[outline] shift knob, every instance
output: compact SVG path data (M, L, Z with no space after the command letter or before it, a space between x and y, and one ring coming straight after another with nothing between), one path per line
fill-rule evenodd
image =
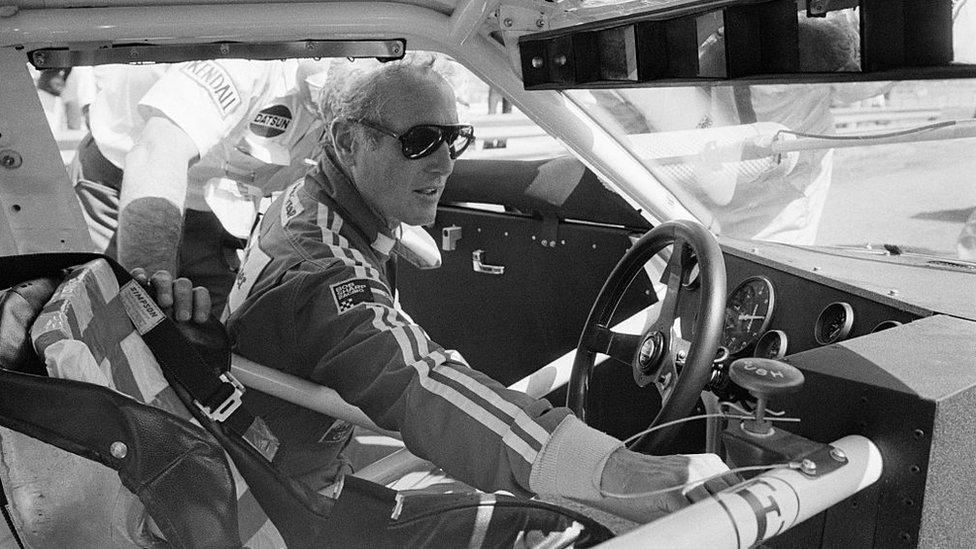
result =
M765 420L766 405L769 397L774 395L791 393L800 389L804 381L804 376L797 368L776 360L750 357L738 359L731 364L729 374L730 379L739 386L746 390L758 400L754 419L744 422L743 427L746 431L758 435L766 435L771 434L772 428L769 421Z

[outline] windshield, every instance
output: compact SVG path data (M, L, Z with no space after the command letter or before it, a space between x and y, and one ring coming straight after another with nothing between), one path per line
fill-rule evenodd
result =
M817 84L723 85L688 87L640 87L603 90L573 90L565 92L625 146L693 212L718 233L733 237L808 245L896 247L905 250L976 260L976 185L972 179L976 158L976 79L821 83ZM816 70L858 68L857 48L834 55L801 56L801 64ZM710 59L709 44L721 39L721 30L705 41L699 53L702 70L723 60Z

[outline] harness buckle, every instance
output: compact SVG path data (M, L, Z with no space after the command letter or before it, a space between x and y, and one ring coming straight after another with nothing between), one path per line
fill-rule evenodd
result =
M194 401L204 414L213 421L222 422L228 418L241 406L244 387L230 372L224 372L218 377L224 382L231 385L232 391L219 403L212 407L205 406L198 401Z

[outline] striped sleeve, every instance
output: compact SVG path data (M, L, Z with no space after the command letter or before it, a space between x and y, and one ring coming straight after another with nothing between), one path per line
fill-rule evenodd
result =
M423 330L391 304L386 295L345 307L334 290L347 280L358 281L350 268L339 269L324 283L318 275L308 275L297 295L313 296L311 306L299 308L296 325L305 327L304 356L317 357L309 372L312 379L335 389L349 402L363 409L379 426L400 431L409 450L439 465L452 475L481 489L528 493L530 469L567 411L553 409L550 404L509 389L469 367L457 352L449 351L431 341Z

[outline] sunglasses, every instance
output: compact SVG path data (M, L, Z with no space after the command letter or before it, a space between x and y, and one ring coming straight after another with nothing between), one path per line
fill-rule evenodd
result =
M366 120L355 120L355 122L401 141L402 153L407 159L421 159L435 152L442 143L447 143L450 157L453 160L460 156L474 139L473 127L469 125L458 124L450 125L424 124L416 125L399 134L380 125Z

